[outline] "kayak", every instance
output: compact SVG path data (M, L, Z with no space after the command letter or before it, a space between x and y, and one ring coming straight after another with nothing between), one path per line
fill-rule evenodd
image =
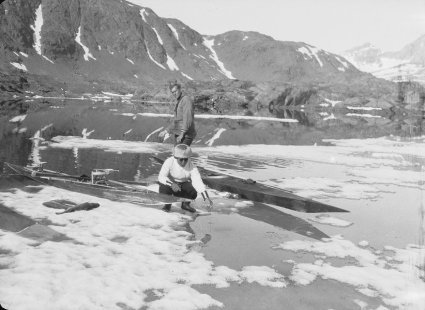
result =
M109 169L93 171L91 178L86 176L75 176L48 170L38 168L26 167L5 162L4 166L18 175L23 176L42 184L57 187L68 190L95 196L100 198L104 198L115 201L132 203L147 206L161 206L165 204L180 201L180 199L169 195L160 194L140 185L127 184L123 182L108 180L104 177L108 172ZM101 173L103 170L104 174Z
M216 190L229 192L237 195L242 198L257 202L271 204L296 211L310 213L333 212L349 212L349 211L323 203L299 196L289 191L282 189L269 186L251 179L246 179L214 171L197 165L198 169L205 184L209 187ZM165 160L156 156L152 156L156 161L162 164Z

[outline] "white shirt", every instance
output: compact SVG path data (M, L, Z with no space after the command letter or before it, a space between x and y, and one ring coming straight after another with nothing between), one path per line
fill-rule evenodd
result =
M191 180L193 186L198 193L202 193L206 190L205 186L201 178L199 171L196 166L192 163L190 157L185 166L182 168L174 157L169 157L163 164L158 177L159 182L166 185L170 185L174 182L180 183L185 182Z

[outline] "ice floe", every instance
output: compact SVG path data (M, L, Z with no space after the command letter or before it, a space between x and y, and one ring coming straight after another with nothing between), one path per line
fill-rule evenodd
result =
M31 194L25 191L0 192L0 202L5 206L32 218L47 220L50 224L46 227L69 239L60 242L48 241L26 238L8 231L0 230L0 248L3 253L11 253L0 257L2 284L0 288L1 301L3 306L10 309L26 309L30 303L32 309L104 309L117 305L138 309L145 307L152 309L183 309L192 310L214 306L223 307L223 303L211 296L199 292L193 285L206 284L221 288L227 287L232 283L253 283L274 288L283 288L287 285L284 276L267 266L245 266L239 270L232 269L226 266L216 266L205 258L203 254L190 250L190 246L198 242L193 240L190 233L181 229L188 219L186 215L175 213L164 214L160 209L146 208L128 203L121 203L49 187L39 186L37 192ZM79 203L90 201L99 203L100 207L96 209L59 215L52 209L46 207L42 204L53 199L65 199ZM148 291L154 292L155 298L148 298Z
M341 237L336 236L323 242L299 241L286 241L275 248L300 253L310 253L322 258L315 263L294 263L292 271L291 280L300 285L309 285L318 278L332 280L352 286L359 292L367 296L380 296L385 305L399 309L425 309L425 282L415 276L415 269L423 264L421 258L425 253L425 248L411 248L407 251L402 249L391 248L392 253L377 254L366 246L360 247ZM342 260L336 265L332 265L331 258L338 258ZM410 253L406 257L402 254L406 252ZM324 262L323 255L327 256Z
M223 115L202 114L198 114L197 113L196 118L209 119L223 119L246 120L253 120L264 121L287 122L295 122L293 123L299 122L295 119L286 119L280 118L266 117L254 116L232 115ZM138 113L138 115L152 117L172 117L172 115L170 114L152 113ZM135 115L134 114L128 113L122 113L122 115L131 116Z
M27 114L23 114L25 115L20 115L16 116L9 120L9 122L15 123L16 122L22 122L27 116Z

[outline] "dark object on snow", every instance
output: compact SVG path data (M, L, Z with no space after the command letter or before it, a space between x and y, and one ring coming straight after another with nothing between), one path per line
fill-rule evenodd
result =
M94 209L100 206L100 204L99 203L95 203L85 202L74 206L72 206L66 209L62 212L57 212L56 214L70 213L72 212L85 210L86 211Z

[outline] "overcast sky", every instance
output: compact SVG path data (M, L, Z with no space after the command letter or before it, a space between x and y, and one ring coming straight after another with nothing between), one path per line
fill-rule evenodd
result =
M369 42L386 51L393 51L398 50L425 34L425 0L130 0L129 1L153 9L158 16L177 18L200 33L213 35L232 30L255 31L269 35L278 40L287 41L301 41L335 53Z

